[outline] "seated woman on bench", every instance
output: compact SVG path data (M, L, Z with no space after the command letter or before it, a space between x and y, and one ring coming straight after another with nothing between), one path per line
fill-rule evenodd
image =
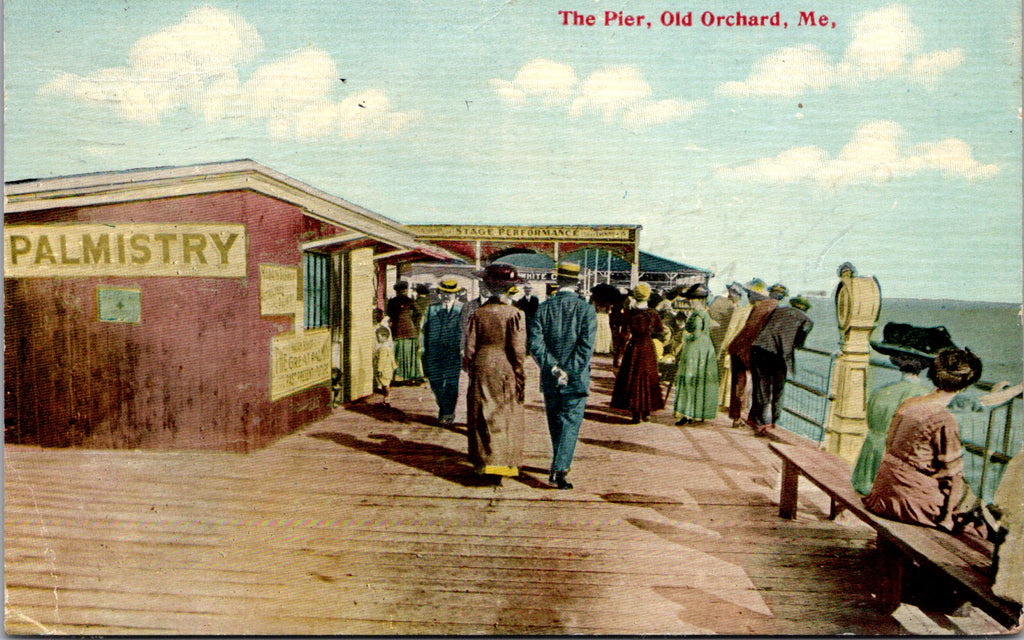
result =
M928 376L936 389L926 395L909 398L900 405L890 424L883 456L871 492L862 500L868 510L884 518L940 528L949 531L953 530L955 514L972 507L971 493L963 478L962 451L957 421L946 407L958 392L972 385L980 378L982 367L980 359L970 351L953 347L939 351L929 369Z

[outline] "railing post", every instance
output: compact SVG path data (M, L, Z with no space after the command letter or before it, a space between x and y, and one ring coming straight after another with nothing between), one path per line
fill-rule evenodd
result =
M978 495L983 498L986 495L985 488L992 452L992 442L994 415L994 408L988 412L986 424L986 429L985 442L982 463L981 477L977 489Z
M869 338L877 323L881 300L879 284L875 278L866 276L857 277L854 268L847 263L840 268L841 281L835 293L837 319L841 337L841 349L832 370L832 401L825 429L825 449L843 459L852 466L855 465L867 431L866 406L867 395L866 380L870 351Z

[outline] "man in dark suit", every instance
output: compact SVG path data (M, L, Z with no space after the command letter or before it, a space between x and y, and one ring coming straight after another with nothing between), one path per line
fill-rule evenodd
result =
M438 293L440 301L427 307L421 327L421 346L423 371L430 384L438 406L438 422L443 425L453 424L458 397L459 382L462 360L460 347L462 338L460 319L463 305L455 299L461 288L455 278L444 278L438 285Z
M523 285L523 295L516 303L517 307L524 312L528 326L535 315L539 306L540 302L538 297L532 293L532 286L527 283Z
M548 483L563 490L574 488L566 479L572 461L589 391L590 375L590 362L594 347L597 327L596 310L577 293L580 267L576 263L562 262L555 268L559 291L540 305L533 321L529 326L529 349L540 368L541 384L553 452Z
M805 313L811 306L803 297L793 297L788 307L778 306L772 313L751 346L750 357L753 391L749 419L758 435L764 435L775 426L782 408L782 398L788 371L794 369L794 351L803 345L814 324Z

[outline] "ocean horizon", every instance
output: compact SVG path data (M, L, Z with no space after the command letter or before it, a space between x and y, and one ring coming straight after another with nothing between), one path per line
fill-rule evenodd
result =
M882 298L877 327L872 333L872 340L880 341L885 324L889 322L907 323L922 327L945 326L957 346L970 349L981 358L983 365L982 381L996 383L1004 380L1014 384L1021 382L1024 369L1024 327L1021 316L1021 305L1013 303L968 301L949 299ZM816 323L804 346L832 353L840 348L840 339L833 297L815 297L807 297L813 306L808 315ZM872 350L872 362L888 362L887 358Z

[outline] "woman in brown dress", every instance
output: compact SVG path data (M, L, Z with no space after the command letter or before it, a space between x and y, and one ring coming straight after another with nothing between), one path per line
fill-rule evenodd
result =
M900 405L890 423L883 456L870 493L862 499L869 511L886 518L952 530L955 516L964 509L957 506L969 504L970 491L964 481L961 444L958 423L946 407L957 393L973 384L980 378L982 367L980 360L969 350L946 348L937 353L927 375L936 388L928 394L909 398Z
M463 364L469 375L467 403L468 454L475 471L497 480L518 475L518 466L522 454L525 424L523 408L525 389L526 327L524 313L510 303L508 290L520 282L515 269L508 265L489 265L483 274L483 285L491 296L470 317L467 328Z
M653 338L664 335L665 330L659 314L647 305L651 290L648 285L641 283L630 294L637 304L625 313L622 325L625 337L622 362L616 377L611 403L612 407L630 411L633 424L648 420L650 412L664 408L664 401L661 390Z

